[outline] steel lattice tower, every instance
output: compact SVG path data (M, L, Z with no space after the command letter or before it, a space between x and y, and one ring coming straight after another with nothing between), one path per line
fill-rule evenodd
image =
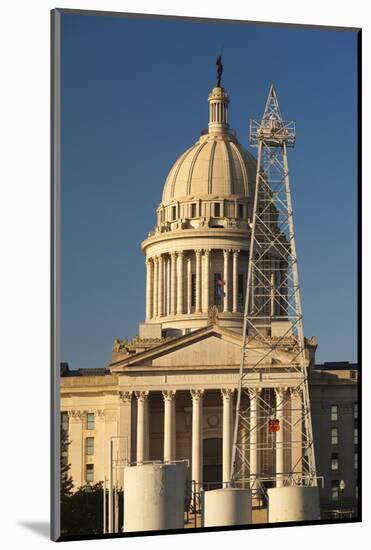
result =
M245 301L243 332L232 456L231 483L235 486L251 486L254 494L265 493L268 486L284 487L289 485L316 486L317 482L308 386L308 361L306 357L296 251L287 155L287 148L295 145L295 123L282 118L275 89L271 85L262 120L250 120L250 144L258 149L257 171L251 228L251 235Z

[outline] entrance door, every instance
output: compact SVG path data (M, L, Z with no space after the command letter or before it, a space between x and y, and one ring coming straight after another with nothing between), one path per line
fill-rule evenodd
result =
M220 488L222 487L222 438L209 438L203 440L203 484L204 490L208 490Z

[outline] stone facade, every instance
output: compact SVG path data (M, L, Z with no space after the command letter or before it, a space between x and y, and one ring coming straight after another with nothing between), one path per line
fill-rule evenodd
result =
M70 371L61 378L62 411L68 414L70 447L68 460L71 464L71 473L76 488L86 483L86 464L94 464L94 482L108 478L108 443L113 437L114 453L118 486L123 486L123 467L129 463L157 460L166 461L186 459L190 461L189 477L203 483L206 488L217 487L226 477L230 467L231 435L237 391L238 353L238 342L230 342L231 335L219 327L211 326L199 342L192 340L184 347L185 336L173 340L171 346L175 357L178 349L188 348L183 355L185 364L177 368L173 364L165 367L164 362L171 348L157 352L151 360L143 358L145 365L132 365L118 374L120 367L116 365L116 374L101 376L79 376L77 371ZM355 510L357 502L357 464L354 457L357 452L357 392L357 369L355 365L332 364L330 369L327 365L312 366L310 377L310 390L315 447L318 475L323 477L324 487L320 489L321 505L324 514L339 507L341 499L344 509ZM275 459L272 451L271 456L257 455L256 470L274 473ZM205 362L200 348L212 349L211 366ZM94 437L94 453L87 456L87 437ZM90 412L95 414L94 429L88 429L86 415ZM343 496L335 488L343 479L346 484ZM338 437L335 443L333 428L337 428ZM295 456L285 456L284 460L295 460ZM199 355L201 364L196 363Z

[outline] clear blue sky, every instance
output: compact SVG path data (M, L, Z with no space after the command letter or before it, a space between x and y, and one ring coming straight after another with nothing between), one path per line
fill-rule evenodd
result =
M296 120L297 142L289 157L305 331L306 336L316 335L318 342L317 361L356 360L356 219L357 214L356 33L220 23L194 22L190 20L134 19L69 14L62 16L62 247L61 292L62 360L69 362L71 368L106 366L109 362L113 338L134 337L145 314L145 265L140 243L155 224L155 210L161 199L162 188L167 174L176 158L197 139L208 121L208 95L215 82L215 60L223 45L223 83L231 99L230 121L242 144L248 146L248 120L262 114L270 83L275 83L283 117Z

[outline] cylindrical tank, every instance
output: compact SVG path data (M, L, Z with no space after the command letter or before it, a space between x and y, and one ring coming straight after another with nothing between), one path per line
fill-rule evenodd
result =
M250 524L252 515L252 501L250 489L234 488L224 488L209 491L205 491L204 495L203 518L203 525L206 527L216 526L243 525Z
M319 496L317 487L292 486L288 487L281 487L268 489L268 519L269 523L296 521L307 521L320 519Z
M186 470L185 463L173 464L158 464L153 463L126 467L124 474L124 532L176 529L183 528L184 523L185 478Z

